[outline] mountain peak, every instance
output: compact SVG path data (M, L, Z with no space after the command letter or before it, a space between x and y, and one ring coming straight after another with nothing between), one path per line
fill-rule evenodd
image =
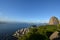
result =
M49 25L55 25L59 24L59 21L57 17L53 16L52 16L49 21Z

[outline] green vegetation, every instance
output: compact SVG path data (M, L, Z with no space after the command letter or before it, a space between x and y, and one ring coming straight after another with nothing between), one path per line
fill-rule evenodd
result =
M57 26L55 25L47 25L43 26L40 26L36 28L29 28L30 32L29 32L23 36L22 37L18 37L18 40L49 40L49 36L54 32L57 31ZM59 24L58 27L60 26Z

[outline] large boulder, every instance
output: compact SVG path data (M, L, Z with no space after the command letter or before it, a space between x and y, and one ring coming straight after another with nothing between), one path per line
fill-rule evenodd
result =
M57 17L53 16L52 16L49 21L49 25L55 25L59 24L59 21Z
M56 31L48 38L51 40L60 40L60 31Z

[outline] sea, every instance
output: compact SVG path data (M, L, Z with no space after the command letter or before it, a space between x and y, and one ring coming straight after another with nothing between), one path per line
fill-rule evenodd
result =
M36 25L39 26L44 24L38 23L0 23L0 40L14 40L10 38L17 30L24 28L28 28L32 25Z

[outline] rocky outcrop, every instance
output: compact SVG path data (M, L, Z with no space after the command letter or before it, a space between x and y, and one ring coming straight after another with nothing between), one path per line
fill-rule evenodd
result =
M19 36L20 37L27 33L28 31L29 33L29 29L28 28L24 28L24 29L19 30L14 33L13 36L15 37Z
M51 40L60 40L60 32L59 31L55 31L49 38Z
M57 17L53 16L52 16L49 21L49 25L55 25L59 24L59 21Z
M60 21L59 19L59 23L60 25Z

